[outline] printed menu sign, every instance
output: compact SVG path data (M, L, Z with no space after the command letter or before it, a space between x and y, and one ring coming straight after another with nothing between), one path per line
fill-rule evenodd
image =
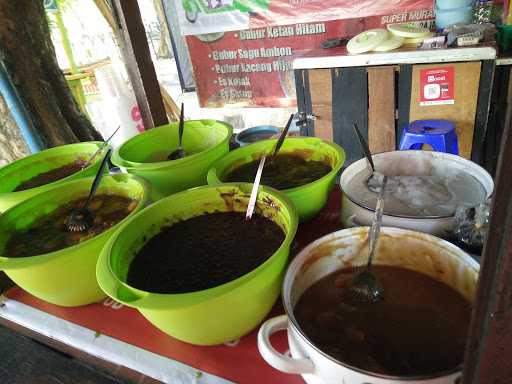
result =
M412 22L430 27L434 19L433 0L398 0L391 2L372 0L353 1L343 0L251 0L247 1L201 0L176 0L176 10L180 18L180 29L186 37L194 73L196 87L201 107L220 107L225 105L242 106L283 107L295 105L295 81L292 67L293 59L315 49L325 53L329 49L322 49L322 43L329 39L347 39L366 29L384 27L388 24Z

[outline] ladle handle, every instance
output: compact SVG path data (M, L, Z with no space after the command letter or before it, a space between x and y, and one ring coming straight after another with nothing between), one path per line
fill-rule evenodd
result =
M87 200L84 205L83 208L88 208L93 198L100 183L104 173L105 167L107 164L111 154L112 150L110 147L109 149L105 155L101 163L90 190L89 196L88 196Z
M263 156L260 160L260 161L256 174L251 193L246 213L246 220L250 220L254 211L255 206L257 198L261 177L265 162L267 156Z
M272 155L272 157L275 157L280 149L287 135L290 126L294 116L294 114L291 114L284 129L279 137Z
M183 147L182 146L182 140L184 128L184 103L181 103L181 107L179 124L178 143L179 148Z
M369 270L371 266L375 252L376 247L378 242L382 220L384 205L385 190L387 182L387 176L384 175L375 210L374 218L369 232L369 246L370 250L367 267L367 270Z
M370 171L372 175L375 171L375 167L372 158L371 152L368 145L366 141L363 137L356 123L354 123L353 126L361 146L363 153L365 156L368 163L368 166L371 168Z
M98 148L87 162L87 166L89 166L93 161L98 154L107 146L110 141L119 130L120 130L121 126L118 126L116 130L102 143L100 144Z

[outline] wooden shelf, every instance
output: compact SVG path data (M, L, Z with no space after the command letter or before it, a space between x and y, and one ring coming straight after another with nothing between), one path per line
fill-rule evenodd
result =
M373 66L384 65L413 64L422 64L446 62L464 62L469 61L492 60L496 59L497 53L494 47L480 47L456 48L425 50L403 48L398 50L382 53L375 52L362 54L352 55L347 52L345 47L340 47L332 49L318 49L305 52L300 56L294 60L293 69L300 69L336 68L345 67Z

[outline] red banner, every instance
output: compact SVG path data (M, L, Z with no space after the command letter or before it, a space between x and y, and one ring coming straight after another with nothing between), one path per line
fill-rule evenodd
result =
M229 103L235 106L262 106L282 107L295 105L295 87L292 65L293 59L313 49L320 49L324 40L336 38L349 38L366 29L377 28L388 24L406 22L417 22L429 25L433 21L432 0L398 0L386 2L369 0L358 2L343 0L332 1L327 4L316 1L290 0L285 2L281 0L273 0L264 12L251 13L246 23L239 24L250 29L225 32L230 29L220 18L216 33L187 36L187 41L194 71L197 90L201 106L206 107L219 107ZM207 30L211 32L214 27L210 24ZM294 22L294 24L280 25L284 22ZM203 27L198 26L198 30L202 31ZM195 22L199 22L200 14Z

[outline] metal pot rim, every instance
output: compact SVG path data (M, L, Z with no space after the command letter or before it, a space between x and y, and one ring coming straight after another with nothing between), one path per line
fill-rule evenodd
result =
M454 215L435 215L427 216L429 215L421 216L417 216L403 215L387 213L384 209L384 216L394 217L399 218L405 219L422 220L429 219L433 220L454 218ZM342 189L342 193L352 202L356 205L373 213L376 210L366 205L362 204L354 199L344 191ZM341 185L340 188L341 190Z
M493 180L489 173L481 166L469 160L453 154L440 152L411 150L394 150L382 152L372 155L374 159L382 158L399 154L405 156L413 154L419 157L426 156L435 158L452 159L451 161L459 162L468 162L474 169L478 169L485 178L488 178L488 182L491 184L490 191L487 190L483 181L477 178L482 184L486 190L486 199L492 198L494 191L494 185ZM454 217L454 214L448 215L416 216L394 214L384 213L385 216L405 219L420 220L418 221L430 219L432 220L443 219L449 219ZM344 196L345 196L352 202L358 206L374 213L374 209L358 202L346 193L341 186L341 178L340 181L340 188ZM356 161L344 168L341 177L343 177L348 169L352 167L357 163L364 160L364 158Z
M401 381L405 382L419 380L430 380L451 375L456 373L462 370L462 363L451 369L428 374L421 375L399 376L380 374L362 369L336 359L324 352L311 341L302 329L295 318L293 309L291 305L291 300L286 295L285 285L288 280L295 278L296 274L295 272L291 277L291 263L288 267L283 283L281 294L282 302L291 327L299 334L304 342L305 342L318 353L327 359L336 364L348 369L371 377L388 380ZM305 247L295 258L292 262L292 264L298 262L298 256L308 249L314 247L320 242L325 241L324 238L330 235L326 235L314 241ZM300 266L302 266L307 259L303 259L298 269L300 272ZM401 231L410 232L416 232L410 230L400 229ZM394 230L399 228L390 228ZM441 239L440 239L442 242L447 242Z

